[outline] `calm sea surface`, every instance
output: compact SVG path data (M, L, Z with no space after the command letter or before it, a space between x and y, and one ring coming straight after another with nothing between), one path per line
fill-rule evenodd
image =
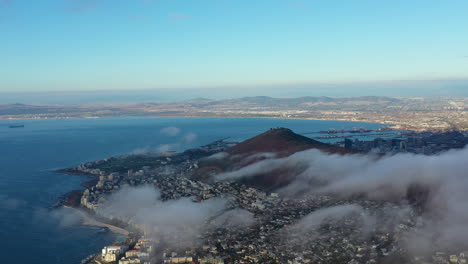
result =
M103 233L97 228L80 226L50 209L65 193L78 188L88 178L53 173L53 169L72 167L84 162L127 153L162 149L181 150L202 145L228 136L232 141L240 141L256 135L273 127L288 127L299 133L331 129L350 129L354 127L379 128L380 124L326 121L268 119L179 118L122 118L116 119L37 120L17 121L0 121L0 263L77 263L90 254L98 252L102 247L115 241L113 233ZM159 131L166 127L178 127L169 131L174 135L163 134ZM18 123L25 124L24 128L11 128L7 126Z

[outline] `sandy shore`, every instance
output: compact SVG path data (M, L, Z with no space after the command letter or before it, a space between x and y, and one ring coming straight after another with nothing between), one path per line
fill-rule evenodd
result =
M109 224L104 223L97 220L91 215L88 213L81 210L74 208L70 208L72 209L79 213L82 218L82 225L86 226L105 227L109 229L111 231L117 234L119 234L127 236L130 235L128 231L122 228Z

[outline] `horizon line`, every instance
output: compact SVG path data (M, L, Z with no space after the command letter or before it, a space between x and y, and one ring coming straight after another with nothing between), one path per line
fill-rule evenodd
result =
M106 88L99 89L71 90L37 90L3 91L0 90L0 94L30 94L53 93L75 93L98 92L110 92L114 91L123 92L141 92L156 91L185 90L191 90L204 89L208 90L212 89L229 88L250 88L254 87L265 88L271 88L287 86L295 87L302 86L333 85L337 85L341 86L346 85L373 85L371 84L379 85L405 83L441 82L447 82L468 81L468 77L462 77L458 78L448 78L426 79L395 79L385 80L363 81L327 81L305 82L299 82L297 83L293 82L269 84L253 84L231 85L214 85L198 86L188 87L188 86L172 87L137 88L133 89L129 88L120 89Z

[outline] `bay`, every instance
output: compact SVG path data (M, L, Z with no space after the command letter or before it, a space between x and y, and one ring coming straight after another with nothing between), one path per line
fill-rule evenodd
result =
M54 173L54 169L73 167L81 163L123 154L162 150L171 150L180 151L206 144L219 139L229 137L229 141L241 141L275 127L287 127L298 133L326 130L330 128L341 129L351 129L356 126L371 129L380 128L381 124L337 121L242 118L117 118L113 119L69 119L47 120L0 120L0 258L3 263L77 263L90 254L97 253L104 246L114 242L115 236L111 233L103 233L97 228L81 226L50 209L63 195L72 190L83 188L79 185L88 178ZM10 128L9 124L24 124L25 128Z

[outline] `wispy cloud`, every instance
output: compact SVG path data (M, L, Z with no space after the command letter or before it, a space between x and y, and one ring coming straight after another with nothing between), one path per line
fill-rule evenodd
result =
M106 215L110 215L117 219L137 224L145 230L150 237L155 237L169 247L173 247L177 249L196 246L202 243L201 235L207 232L212 232L215 228L228 227L232 230L236 230L240 228L244 229L256 222L253 214L242 209L238 209L230 210L228 206L228 199L214 198L197 203L192 201L192 198L187 197L176 200L165 201L161 200L161 191L153 186L146 185L138 187L125 187L110 196L106 202L98 210Z
M413 241L425 241L427 236L437 238L426 246L420 246L419 250L429 250L435 245L448 248L467 247L468 243L466 239L468 232L465 227L468 216L468 209L464 201L468 200L468 178L466 174L468 167L466 161L468 157L468 146L463 149L448 151L437 156L429 156L409 154L399 154L380 157L369 155L331 155L313 149L299 152L285 158L266 159L234 171L223 173L216 177L221 180L230 180L267 174L281 168L296 169L296 175L291 183L277 192L284 195L323 194L347 199L353 197L366 197L370 200L391 201L400 201L418 199L423 206L427 210L421 219L424 227L408 241L408 245L418 245ZM336 212L360 211L357 207L340 207L330 211L326 211L310 216L308 223L319 223L324 216L336 215ZM408 208L403 207L389 215L395 215L399 213L406 214Z
M182 130L176 127L170 126L172 127L166 127L161 129L160 132L162 134L168 136L177 136L181 131Z
M191 143L195 141L196 141L197 137L198 137L197 134L191 132L187 133L183 138L182 141L185 143Z
M162 153L170 151L176 151L179 146L179 144L163 144L161 145L160 145L155 149L156 153Z

